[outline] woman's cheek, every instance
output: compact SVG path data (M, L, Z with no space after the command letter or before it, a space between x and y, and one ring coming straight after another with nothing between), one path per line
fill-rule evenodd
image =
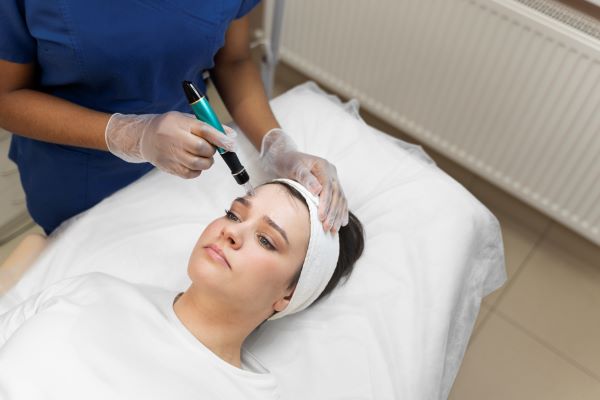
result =
M282 280L282 276L284 275L283 260L275 254L259 254L254 257L255 265L260 266L260 271L267 281L274 283L277 283Z
M218 239L223 226L223 221L216 220L207 225L206 227L202 232L196 244L196 248L200 245L207 245L213 243Z
M223 224L223 223L224 222L219 219L212 221L204 230L202 236L206 235L210 235L220 231Z
M215 236L215 232L219 232L218 228L215 224L215 220L207 226L197 240L192 251L191 257L191 261L197 261L202 257L203 247L214 242L216 238Z

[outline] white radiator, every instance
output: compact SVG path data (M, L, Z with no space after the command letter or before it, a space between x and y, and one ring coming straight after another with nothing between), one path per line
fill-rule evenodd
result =
M376 0L290 0L286 3L280 59L346 96L358 98L366 109L576 231L600 245L600 33L595 21L570 12L550 0Z

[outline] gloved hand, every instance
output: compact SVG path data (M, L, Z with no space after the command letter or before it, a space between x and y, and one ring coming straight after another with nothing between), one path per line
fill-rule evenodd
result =
M292 138L287 135L283 130L277 128L269 131L262 139L260 158L265 166L281 177L295 180L302 184L313 194L319 196L319 216L326 230L338 232L340 227L348 224L348 210L347 201L340 184L335 166L322 158L299 152Z
M116 113L111 116L105 131L105 140L110 152L123 160L133 163L149 162L164 171L185 178L193 178L199 176L203 170L210 168L214 161L212 157L216 150L216 146L231 151L235 151L236 145L234 139L237 134L231 128L224 126L226 134L222 133L211 126L196 119L193 115L174 111L161 114L126 115Z

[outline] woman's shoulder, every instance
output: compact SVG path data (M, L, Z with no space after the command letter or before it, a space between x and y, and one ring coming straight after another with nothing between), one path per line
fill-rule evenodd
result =
M65 288L80 288L93 286L102 287L106 287L121 286L127 283L121 279L102 272L91 272L63 279L54 284L54 286Z
M105 273L97 272L92 272L64 279L49 287L42 293L43 301L53 300L52 303L59 299L66 299L83 307L98 305L105 307L112 307L116 306L123 308L126 304L129 308L144 309L146 305L154 308L156 304L165 302L169 298L173 298L175 292L156 287L133 283Z
M101 298L108 295L113 296L121 292L127 292L135 290L135 285L113 276L99 272L92 272L66 278L55 283L44 290L46 297L73 297L93 299L99 297Z

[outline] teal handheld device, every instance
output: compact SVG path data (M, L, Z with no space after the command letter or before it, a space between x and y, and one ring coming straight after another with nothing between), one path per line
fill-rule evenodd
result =
M188 101L197 119L202 121L210 125L225 135L225 131L205 96L198 91L190 81L183 81L182 86ZM236 182L244 187L248 195L254 195L254 191L249 181L249 175L239 160L236 153L217 147L217 150L222 157L229 168Z

